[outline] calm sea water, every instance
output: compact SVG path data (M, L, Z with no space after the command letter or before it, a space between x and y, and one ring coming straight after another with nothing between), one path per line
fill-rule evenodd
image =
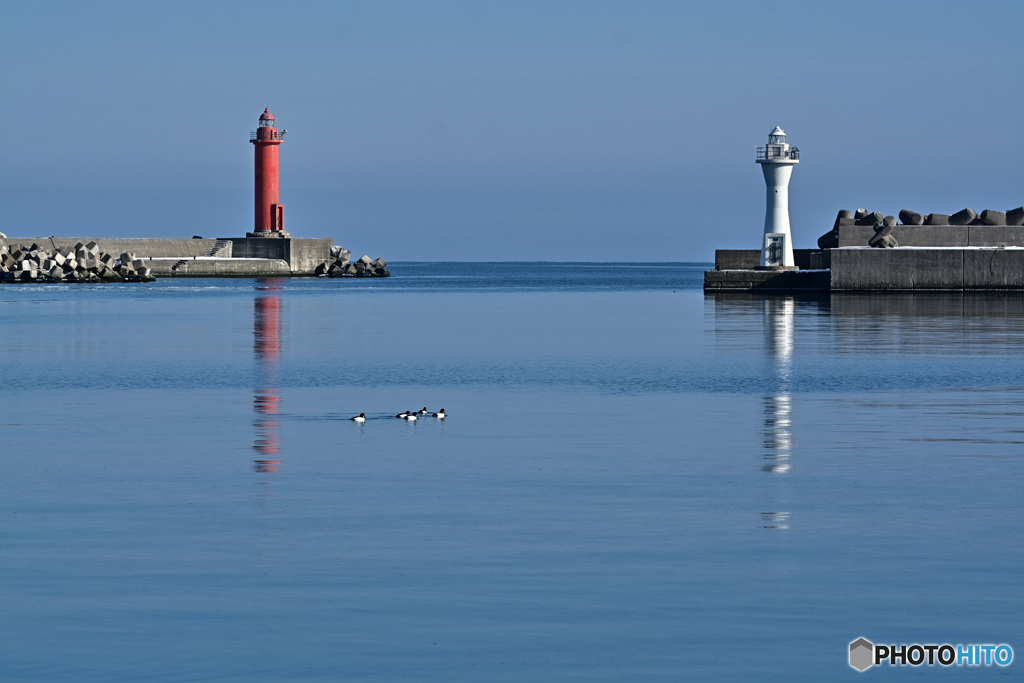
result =
M811 680L968 673L879 669L859 675L847 665L848 642L1007 643L1024 653L1024 295L811 296L705 296L700 289L703 264L395 264L390 280L163 280L147 286L0 286L0 681L525 681ZM407 423L394 414L423 407L450 415ZM975 672L995 679L1020 675L1018 661Z

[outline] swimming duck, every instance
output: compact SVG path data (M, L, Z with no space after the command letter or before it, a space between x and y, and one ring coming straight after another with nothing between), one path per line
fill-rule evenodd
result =
M446 416L445 411L443 408L439 410L441 411L431 414L435 417L439 419L444 420Z
M410 415L409 411L403 411L402 413L398 414L395 416L396 418L405 419Z
M420 415L426 415L430 414L425 405L418 413Z
M409 412L411 413L407 413L404 419L410 422L413 422L417 420L417 414L415 413Z
M351 421L355 421L356 422L361 423L365 422L365 413L361 413L357 416L349 418Z

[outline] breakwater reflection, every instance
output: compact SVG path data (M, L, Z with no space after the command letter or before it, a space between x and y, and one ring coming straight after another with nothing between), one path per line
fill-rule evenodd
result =
M880 409L878 392L940 392L966 386L975 391L1018 391L1024 384L1018 359L1021 336L1024 332L1024 292L907 292L903 293L838 293L815 295L736 293L705 295L705 313L716 349L727 362L718 379L722 390L761 397L757 439L760 470L776 479L763 502L762 525L779 527L791 524L794 501L785 496L811 443L821 448L821 426L809 422L822 419L823 410L809 404L820 399L841 425L858 411ZM933 412L948 412L949 436L937 437L934 426L928 431L927 443L963 443L979 398L958 397L952 406L925 404L914 411L899 402L891 402L889 419L904 422L904 442L915 443L923 438L911 435L916 424ZM858 423L828 437L845 440L847 449L860 453L863 430L874 425ZM997 420L1007 412L999 400L984 409L983 420ZM995 442L979 422L986 444ZM802 409L806 414L805 429L799 427Z
M280 442L278 416L280 400L278 390L279 381L281 300L279 292L283 284L281 279L257 280L257 295L254 300L253 348L256 366L253 404L255 416L254 421L255 434L253 448L258 458L254 460L254 469L258 472L278 472L280 464L278 457Z
M863 353L865 349L883 352L929 356L953 352L979 356L1017 354L1020 331L1024 326L1024 292L965 292L961 293L923 292L913 293L906 292L889 294L839 293L830 295L830 324L836 354L846 355Z

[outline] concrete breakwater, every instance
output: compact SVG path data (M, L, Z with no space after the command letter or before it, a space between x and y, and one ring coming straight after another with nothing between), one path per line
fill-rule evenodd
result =
M796 269L760 268L758 250L716 250L715 269L705 272L704 288L706 292L739 291L1024 291L1024 206L1006 211L985 210L979 214L969 207L954 214L921 214L905 209L899 212L899 219L863 209L840 211L832 229L820 238L816 250L794 249Z
M757 268L759 252L755 250L716 250L716 270L705 271L704 290L708 292L721 291L798 291L807 290L830 291L1024 291L1024 247L920 247L874 248L867 246L856 246L816 251L804 250L811 267L806 269L783 271Z
M100 250L96 242L91 241L87 244L79 243L61 249L47 250L35 242L28 246L22 245L12 248L6 244L0 247L0 282L148 282L156 279L144 260L138 259L135 254L124 252L118 257Z
M386 269L387 263L383 258L379 258L371 260L368 255L364 255L354 262L350 262L350 254L348 250L341 249L330 264L321 264L315 269L314 274L319 276L336 277L389 277L391 272Z
M78 246L92 245L101 254L128 254L133 268L146 268L150 277L276 277L321 275L335 277L386 277L390 274L383 259L372 260L366 255L353 262L350 251L335 245L330 238L251 237L239 238L119 238L54 236L41 238L6 238L0 234L0 250L8 253L34 251L51 255L65 252ZM43 260L32 259L37 268L27 267L39 273ZM51 281L43 277L32 281Z

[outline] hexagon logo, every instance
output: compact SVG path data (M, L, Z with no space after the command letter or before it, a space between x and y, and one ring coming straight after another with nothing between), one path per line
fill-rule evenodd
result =
M849 665L859 671L862 672L873 665L874 644L862 637L849 644Z

